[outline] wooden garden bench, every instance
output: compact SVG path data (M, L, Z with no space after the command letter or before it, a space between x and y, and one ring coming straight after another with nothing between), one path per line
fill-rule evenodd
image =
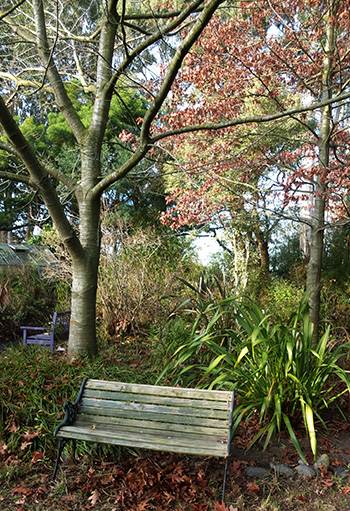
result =
M124 446L197 455L226 457L224 473L223 494L224 498L227 473L227 465L230 448L234 396L231 392L134 384L88 379L84 379L75 403L64 402L64 409L66 414L62 423L56 427L53 435L59 439L58 452L52 480L55 479L62 451L69 440L73 440L73 460L75 456L75 440L80 440Z

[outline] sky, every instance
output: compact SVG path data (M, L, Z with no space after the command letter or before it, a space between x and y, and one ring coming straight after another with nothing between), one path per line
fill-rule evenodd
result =
M215 238L210 236L201 236L196 238L194 242L194 246L196 247L198 254L199 262L205 265L209 263L211 258L214 253L218 252L220 248Z

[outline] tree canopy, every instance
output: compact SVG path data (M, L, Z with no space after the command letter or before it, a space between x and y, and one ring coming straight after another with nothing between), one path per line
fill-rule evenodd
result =
M170 153L164 140L176 136L177 144L187 143L194 147L188 133L200 131L211 154L226 146L228 133L231 155L237 151L244 133L247 146L251 130L258 137L262 126L287 118L293 131L294 122L310 132L309 149L316 147L317 164L304 170L315 191L314 233L323 233L325 192L347 166L347 132L344 126L347 111L349 55L346 46L349 24L349 14L343 2L336 0L304 2L300 0L244 2L234 4L220 0L194 0L187 2L140 2L115 0L90 2L34 0L30 3L7 0L0 11L2 60L0 66L2 85L0 90L1 158L0 178L32 190L45 206L73 262L72 313L69 344L70 355L96 353L95 308L100 246L100 221L101 205L106 198L121 207L120 194L132 189L128 177L147 173L159 156ZM254 186L261 173L261 156L266 150L263 144L243 164L231 175L241 182L234 192L239 193L247 171ZM270 136L267 154L272 156L274 143L282 159L281 140L273 142ZM207 143L205 134L218 129L218 138ZM334 146L332 154L338 166L330 167L326 156ZM306 93L310 95L308 103L297 100ZM319 112L311 119L305 115L308 111ZM271 36L270 26L276 27L277 35ZM239 131L235 138L230 130L236 127ZM220 16L209 23L220 7ZM297 180L291 179L290 186L298 186ZM338 119L336 112L345 112ZM138 194L144 196L145 186ZM314 130L315 118L319 127Z
M173 129L177 136L167 143L174 157L171 163L174 173L177 168L177 177L168 179L169 207L162 220L175 229L184 225L227 224L247 233L254 232L257 239L263 240L266 249L274 219L288 216L308 223L311 229L311 245L308 281L311 291L312 320L318 325L319 294L323 232L327 226L324 211L328 211L328 222L349 222L346 198L349 193L348 167L349 163L348 95L349 91L349 57L348 44L350 24L348 10L344 2L330 0L326 2L293 0L286 2L240 2L227 17L215 16L188 57L175 82L161 129ZM220 125L220 131L188 134L184 129L185 124L207 126L214 122ZM310 209L302 218L291 205L299 202L299 210L306 200ZM321 99L325 104L308 113L296 114L302 108L316 103ZM267 212L269 220L267 224L262 212ZM270 122L262 124L268 118Z

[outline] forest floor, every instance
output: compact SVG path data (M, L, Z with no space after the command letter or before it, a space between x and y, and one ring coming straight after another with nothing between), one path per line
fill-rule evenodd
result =
M126 511L158 510L219 511L290 511L299 510L322 511L350 511L350 481L337 478L330 472L318 478L308 479L295 475L289 478L273 474L257 479L248 479L245 474L245 468L249 465L267 466L272 457L294 466L298 462L293 448L278 441L264 452L257 447L247 452L242 448L233 447L229 468L225 504L221 502L221 489L223 474L223 461L218 459L145 451L137 453L124 450L120 458L108 461L82 459L75 465L68 459L63 460L56 482L51 482L54 460L32 458L31 462L24 464L14 464L0 457L1 469L0 511L10 510L25 511L93 510ZM331 440L327 436L327 449L333 466L346 464L350 459L349 432L343 433Z
M350 477L342 479L332 471L337 467L350 467L350 425L344 417L349 415L350 405L344 404L343 416L332 409L326 418L328 429L318 428L318 438L319 454L329 454L331 469L318 478L308 479L295 474L290 477L278 475L271 470L267 476L255 479L247 477L245 470L249 465L269 468L270 462L283 463L294 468L298 463L298 455L287 435L283 433L263 451L262 444L257 444L247 451L247 447L257 431L258 424L251 421L240 428L234 437L230 456L225 501L223 505L221 496L224 466L223 460L219 459L146 451L120 450L120 456L113 459L101 459L96 452L95 460L81 456L75 465L69 458L63 459L55 483L51 482L55 459L34 454L30 460L20 461L17 456L8 456L0 446L0 511L49 511L79 510L138 511L165 510L202 511L292 511L297 510L320 511L350 511ZM313 459L304 430L299 428L297 435L308 462L312 467ZM147 356L138 351L137 365L145 363ZM121 360L127 363L130 352Z

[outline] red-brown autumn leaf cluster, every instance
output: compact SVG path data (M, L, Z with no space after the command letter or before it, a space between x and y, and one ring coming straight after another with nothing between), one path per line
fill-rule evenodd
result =
M327 55L325 27L330 24L336 27L336 39L332 54L332 96L343 93L350 78L350 53L347 48L350 35L350 16L346 2L334 1L330 10L328 2L295 0L281 1L260 0L256 2L241 2L230 17L224 18L219 14L209 25L193 51L189 54L174 86L164 114L156 130L182 129L186 126L216 123L275 114L305 104L319 101L324 90L323 62ZM178 178L169 183L168 211L162 215L163 223L175 229L185 225L199 225L234 217L244 206L249 209L250 203L262 204L269 193L272 202L278 195L283 208L291 201L303 200L310 191L305 191L305 182L312 185L317 177L327 188L327 200L334 216L341 217L347 213L343 206L343 198L349 191L349 136L347 107L334 107L332 114L333 125L330 143L330 163L324 166L318 159L318 114L300 114L296 118L283 119L267 125L256 122L220 130L178 135L165 144L167 151L171 151L179 164Z

